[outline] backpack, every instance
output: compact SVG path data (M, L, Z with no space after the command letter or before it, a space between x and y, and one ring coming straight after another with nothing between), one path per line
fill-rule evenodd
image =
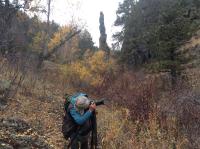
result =
M87 96L86 94L82 93L77 93L73 95L65 94L64 99L65 97L64 108L65 114L63 118L62 131L63 135L66 140L70 138L72 135L72 134L77 132L79 127L79 125L75 123L75 122L70 113L70 109L72 108L76 98L79 96Z
M71 100L71 96L69 94L65 94L64 97L65 101L64 102L64 112L66 113L70 104Z

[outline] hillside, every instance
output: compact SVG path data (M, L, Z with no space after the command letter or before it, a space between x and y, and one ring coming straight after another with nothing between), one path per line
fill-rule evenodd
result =
M194 146L199 146L199 142L195 139L199 136L198 126L195 123L199 121L198 116L200 109L198 102L199 92L194 92L190 89L177 89L175 93L167 89L168 90L160 92L160 85L166 88L167 86L163 84L163 80L159 76L147 75L142 72L135 73L131 72L125 72L116 79L114 80L105 77L106 82L99 88L95 88L99 90L90 95L94 98L103 97L113 101L105 106L98 108L98 141L102 148L124 148L131 149L133 145L137 148L165 148L170 148L174 146L182 148L191 148ZM52 84L55 82L49 81L52 76L48 73L58 66L51 63L47 63L44 68L43 72L37 80L33 80L37 76L26 76L26 78L20 86L14 97L8 99L6 106L3 107L0 112L1 116L1 145L5 148L15 148L15 145L26 147L41 148L51 148L60 149L67 143L64 139L61 132L62 121L62 117L64 113L63 108L63 97L62 84ZM75 92L73 88L68 88L68 92ZM47 80L42 79L43 74ZM178 130L185 127L188 129ZM89 91L83 90L86 92L91 92L89 87ZM196 89L200 86L195 86L194 89ZM54 77L59 75L57 70L57 75L54 75ZM67 78L74 83L71 78ZM97 68L102 65L96 65ZM194 145L192 142L196 140ZM119 143L121 147L117 147ZM38 145L37 141L41 142ZM3 77L6 79L7 75ZM59 82L58 78L56 82ZM107 84L113 84L108 86Z
M90 14L98 14L98 18L92 18L87 23L78 17L85 17L84 13L80 15L81 4L85 5L86 1L80 0L67 2L67 12L58 9L59 4L51 0L44 1L10 0L0 0L0 149L66 149L70 141L64 139L62 132L63 118L65 114L64 105L66 94L72 95L78 92L87 93L90 105L83 109L79 110L79 101L70 109L71 115L74 120L73 113L86 124L90 123L93 129L85 139L89 141L88 145L93 144L97 148L106 149L200 149L200 35L199 29L200 19L200 0L124 0L119 3L112 29L119 26L119 31L114 33L112 47L108 41L111 33L106 25L108 16L107 12L98 12L102 6L110 9L114 6L109 6L101 0L97 0L99 5L88 5L88 10L91 10ZM96 111L97 120L90 112L96 108L91 101L105 98L105 105L97 106ZM94 28L99 30L99 47L96 46L90 33ZM59 16L62 20L69 19L70 21L61 25L54 22L57 11L64 13ZM86 25L91 22L98 25L91 28ZM78 140L77 146L81 146L82 142ZM67 13L68 9L71 16Z

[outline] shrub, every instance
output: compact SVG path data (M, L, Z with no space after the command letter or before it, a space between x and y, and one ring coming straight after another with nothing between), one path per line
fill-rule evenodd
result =
M109 62L105 61L105 54L103 51L100 51L96 52L92 55L90 57L86 56L85 57L83 60L76 61L71 64L67 64L62 66L62 71L64 74L64 78L65 82L70 84L75 88L87 90L93 89L102 84L103 78L103 74L113 69L114 69L114 61L110 60Z

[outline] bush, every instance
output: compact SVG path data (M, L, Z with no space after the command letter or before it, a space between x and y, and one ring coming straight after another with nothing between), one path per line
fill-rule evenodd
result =
M110 60L109 62L105 61L105 53L102 51L97 51L99 52L95 52L93 55L87 56L82 60L77 61L72 63L72 64L63 65L62 68L62 70L64 74L64 78L65 82L72 85L72 87L73 87L77 89L92 90L101 84L102 84L103 78L103 74L114 69L114 61Z
M155 83L156 79L153 77L145 76L145 75L141 73L135 74L137 73L127 72L123 72L122 75L120 70L116 75L116 76L109 77L109 76L105 77L105 79L103 83L99 88L99 90L100 96L104 96L110 100L114 101L120 105L122 105L129 109L131 115L134 120L139 120L143 121L148 119L149 115L153 108L156 103L157 97L157 90ZM110 78L115 78L114 80Z

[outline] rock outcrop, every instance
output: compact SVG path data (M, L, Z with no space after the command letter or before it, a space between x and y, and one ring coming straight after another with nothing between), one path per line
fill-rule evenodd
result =
M104 50L106 53L106 58L108 61L110 53L110 49L107 44L107 36L105 27L104 22L104 16L103 12L100 12L99 23L100 24L99 27L100 34L99 43L99 49Z

